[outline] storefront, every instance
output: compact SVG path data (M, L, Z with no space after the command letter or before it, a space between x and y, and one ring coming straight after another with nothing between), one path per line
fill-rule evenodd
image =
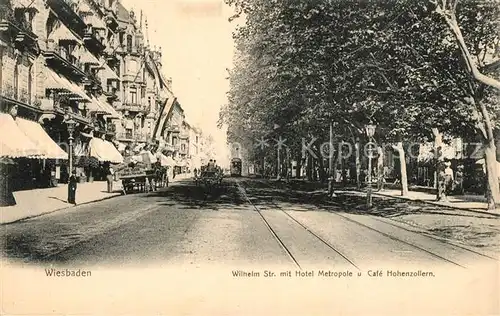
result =
M89 154L90 158L98 162L97 166L94 165L90 170L90 176L94 177L100 180L104 180L105 177L110 164L118 164L123 163L124 159L113 143L100 138L93 137L89 143Z
M0 157L2 157L0 164L2 179L5 179L4 185L0 186L0 205L10 205L15 204L13 197L12 192L16 191L57 185L56 179L56 170L59 160L67 160L69 155L57 144L49 136L38 122L19 117L14 118L15 114L0 113Z

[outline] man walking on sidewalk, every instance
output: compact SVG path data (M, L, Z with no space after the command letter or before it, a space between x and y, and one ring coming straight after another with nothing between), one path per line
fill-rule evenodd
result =
M108 193L112 193L113 191L114 171L113 168L111 166L108 168L107 177L107 191Z
M76 171L74 169L69 179L68 188L68 203L77 205L76 204L76 194L78 179L76 175Z

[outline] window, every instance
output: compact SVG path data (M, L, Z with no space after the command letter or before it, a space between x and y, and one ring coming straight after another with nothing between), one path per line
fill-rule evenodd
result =
M120 32L119 35L119 42L120 46L123 46L124 44L125 34L124 32Z
M196 138L196 143L198 143L199 139L197 135Z
M14 67L14 83L13 81L14 87L13 85L14 93L14 98L16 99L18 98L19 82L19 63L17 60L16 63Z
M177 145L178 139L175 135L173 138L172 136L172 145L175 146Z
M132 35L127 35L127 50L128 52L132 52Z
M142 99L146 97L145 96L146 88L140 88L141 92L141 97Z
M148 106L151 110L151 96L148 96Z
M130 102L133 104L137 104L137 91L135 87L131 87L130 90L130 98L131 96Z
M181 151L185 151L186 147L185 144L182 144L181 147Z
M132 139L133 137L133 130L131 128L127 128L126 131L126 138L128 139Z
M28 88L27 86L28 96L27 94L28 103L32 104L31 103L32 91L32 79L33 65L31 65L28 70Z

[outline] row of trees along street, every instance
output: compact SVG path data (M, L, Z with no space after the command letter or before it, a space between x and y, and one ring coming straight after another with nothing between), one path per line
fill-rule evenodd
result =
M402 195L407 194L408 187L404 160L408 143L433 141L438 144L443 135L468 139L481 139L486 166L490 209L500 204L500 193L496 166L497 162L494 134L499 131L500 53L500 0L437 0L417 1L409 0L347 1L325 0L307 1L285 0L224 0L238 12L231 20L242 22L233 34L237 50L233 69L229 71L230 87L228 102L221 111L219 124L228 126L228 142L238 142L249 149L250 158L258 161L264 156L276 156L275 147L255 147L255 139L286 137L289 155L301 161L302 138L317 137L317 145L329 141L329 128L332 123L336 142L348 139L359 146L368 141L364 126L371 122L377 126L374 138L378 144L391 143L401 162ZM325 178L323 159L318 159L321 175ZM356 158L358 185L361 162ZM320 147L315 145L312 149L319 154ZM436 164L441 159L436 154Z

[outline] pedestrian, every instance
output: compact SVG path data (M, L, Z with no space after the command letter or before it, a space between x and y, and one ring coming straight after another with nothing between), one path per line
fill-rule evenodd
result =
M454 175L453 170L451 167L451 162L446 162L445 165L446 167L444 171L445 179L445 186L446 194L448 195L451 193L453 184L454 182Z
M455 192L460 195L464 195L464 189L463 185L464 179L464 167L463 165L459 165L457 168L457 170L455 178Z
M106 174L107 182L107 191L108 193L112 193L113 191L114 171L113 168L110 166L108 169L107 176Z
M68 203L76 205L76 195L78 179L77 175L75 170L73 170L71 175L69 179L68 188Z

